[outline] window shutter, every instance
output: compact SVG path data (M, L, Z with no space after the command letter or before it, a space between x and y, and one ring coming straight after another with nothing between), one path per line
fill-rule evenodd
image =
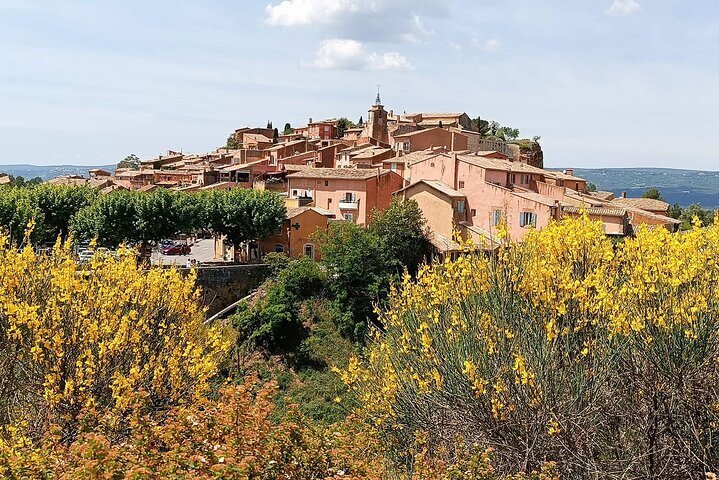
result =
M523 213L521 214L520 215L520 227L524 227L525 225L525 214Z

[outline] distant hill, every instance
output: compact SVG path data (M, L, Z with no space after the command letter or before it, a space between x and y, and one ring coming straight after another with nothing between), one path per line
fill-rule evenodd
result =
M113 172L116 166L115 164L110 165L88 166L62 165L40 166L25 164L4 165L0 164L0 173L3 173L15 176L22 176L27 180L32 178L39 177L44 180L48 180L57 176L64 175L81 175L88 176L88 170L94 168L101 168L108 171Z
M596 185L598 190L610 191L619 196L623 192L627 192L627 196L634 197L639 197L649 188L657 188L665 200L671 204L677 203L685 207L694 203L700 203L704 208L719 209L719 171L708 171L656 168L624 168L584 169L574 168L574 174Z

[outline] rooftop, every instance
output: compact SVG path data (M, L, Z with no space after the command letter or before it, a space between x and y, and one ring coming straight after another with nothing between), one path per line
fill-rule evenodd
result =
M309 210L312 210L323 215L327 217L334 218L335 214L328 210L322 208L316 207L310 207L306 206L302 207L288 208L285 218L291 219Z
M596 207L579 207L567 205L563 205L562 208L562 212L572 214L580 214L584 212L590 215L624 217L627 213L626 209L620 208Z
M390 173L388 170L381 171L380 169L376 168L357 169L351 168L307 168L307 169L294 173L288 175L288 178L326 178L337 179L360 180L366 180L374 177L378 177Z
M412 184L399 190L395 193L398 193L407 190L420 184L424 184L452 198L464 198L466 195L454 189L448 185L440 181L434 180L420 180Z
M632 198L620 197L612 199L612 203L624 205L644 210L657 211L668 211L670 205L667 203L661 200L646 198Z
M404 138L435 131L440 131L445 132L447 131L443 129L438 127L434 127L432 128L422 129L402 134L396 135L394 135L394 138Z
M520 162L515 162L505 159L490 158L473 154L471 155L458 155L458 159L476 166L489 170L496 170L517 173L530 173L542 175L547 175L548 171Z

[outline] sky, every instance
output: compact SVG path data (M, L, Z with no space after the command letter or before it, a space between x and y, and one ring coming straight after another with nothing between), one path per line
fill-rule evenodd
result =
M398 112L461 111L520 129L522 137L540 136L547 166L596 168L648 166L719 170L719 120L719 2L712 0L277 0L136 1L0 0L0 165L17 163L93 165L115 163L132 153L147 159L169 150L204 153L224 144L229 132L242 126L303 125L310 119L345 116L354 121L366 115L380 86L384 108Z

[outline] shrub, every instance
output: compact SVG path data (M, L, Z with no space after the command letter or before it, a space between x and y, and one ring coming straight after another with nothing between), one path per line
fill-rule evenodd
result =
M201 480L218 479L270 479L383 480L389 478L413 480L500 480L491 465L491 452L476 446L456 451L461 458L455 463L436 460L420 442L413 448L411 472L396 469L383 455L381 438L354 417L330 426L314 426L297 412L297 405L292 405L288 413L277 422L272 421L276 388L272 383L260 384L250 377L242 385L224 388L218 401L202 400L175 408L161 419L144 416L133 419L130 438L118 444L103 434L84 432L68 447L52 435L36 445L8 436L0 444L0 474L9 479L32 478L57 479L82 478L125 478L130 479L191 478ZM540 472L512 477L507 480L552 480L556 478L549 466Z
M251 304L242 305L232 320L240 333L239 341L262 349L271 354L293 352L307 336L308 332L300 315L300 303L316 295L322 294L326 281L326 274L317 263L307 257L289 261L283 269L274 268L277 274L264 285L264 295Z
M355 224L342 222L330 225L328 232L322 232L318 236L323 262L327 267L331 281L329 286L333 299L336 320L341 333L354 340L364 340L368 322L374 318L374 304L386 297L392 277L396 272L381 239L376 233Z
M76 436L81 418L89 412L111 410L118 413L118 419L136 407L161 410L206 390L207 380L216 373L218 361L228 350L233 338L220 327L206 327L193 278L182 277L176 270L153 269L144 271L137 267L132 253L122 249L117 257L99 255L80 270L73 260L69 244L57 243L51 253L38 255L28 245L20 250L10 247L6 237L0 235L0 372L0 426L17 428L21 433L33 436L42 434L47 424L58 424L63 441Z
M719 225L674 236L664 229L640 230L636 237L615 245L603 235L601 223L592 223L585 217L552 224L540 232L530 232L522 244L505 244L494 258L468 254L453 262L422 268L416 281L406 278L401 287L390 296L389 307L379 315L384 330L376 329L365 359L353 358L343 377L357 394L360 413L385 431L399 450L409 448L417 431L425 431L432 449L450 448L455 437L493 448L500 473L539 467L546 460L556 460L560 472L571 478L698 478L719 463L719 450L713 439L719 432L718 298L715 286L719 283Z

